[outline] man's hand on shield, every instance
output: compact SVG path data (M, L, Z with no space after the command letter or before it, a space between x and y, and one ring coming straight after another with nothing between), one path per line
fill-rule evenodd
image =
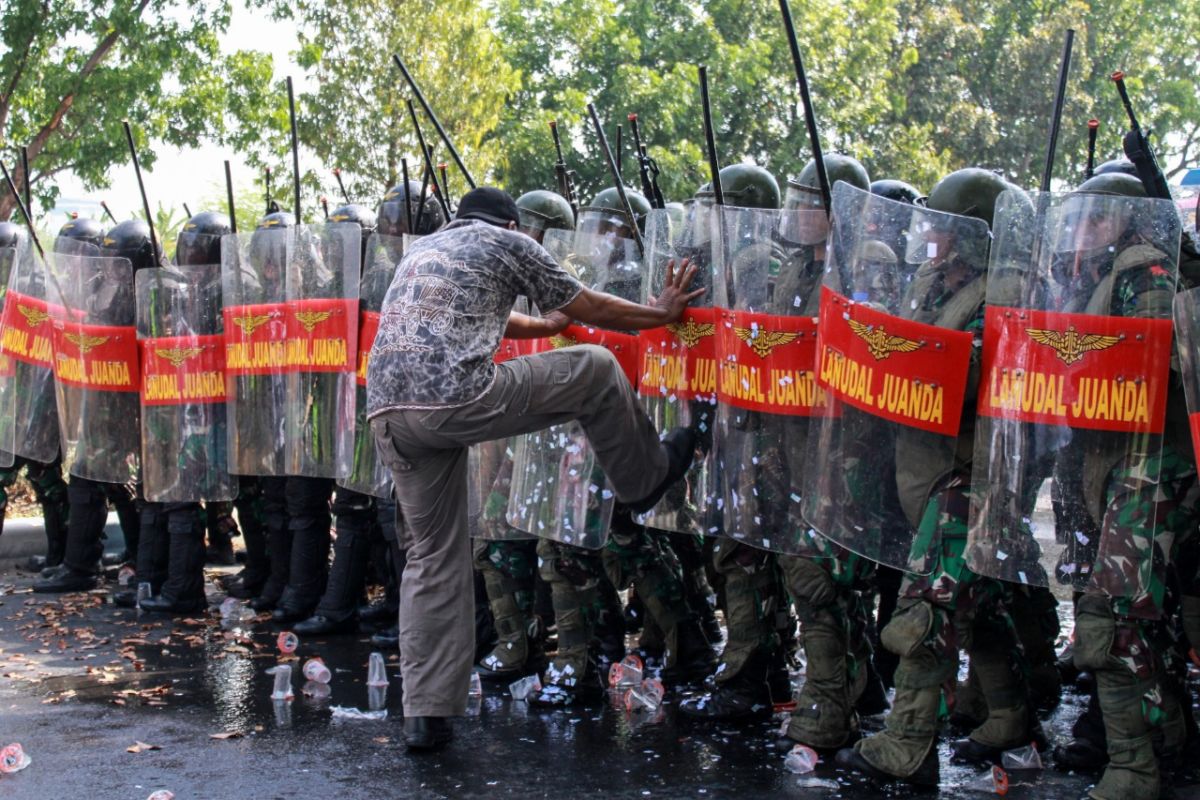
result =
M668 262L666 269L666 278L663 289L651 304L668 312L669 316L668 323L677 321L691 302L699 297L706 291L702 288L688 291L698 269L685 257L679 263L677 268L674 259Z

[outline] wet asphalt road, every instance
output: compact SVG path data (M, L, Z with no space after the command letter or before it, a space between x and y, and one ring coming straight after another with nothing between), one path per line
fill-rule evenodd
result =
M782 767L785 751L773 745L775 722L744 728L695 726L675 718L676 697L670 696L660 719L631 714L613 704L570 711L541 712L509 698L503 688L486 685L476 712L456 722L456 740L442 753L414 757L403 750L396 659L389 655L388 718L379 722L331 719L331 706L367 708L366 667L371 647L366 636L301 641L295 673L309 656L320 655L334 672L328 699L306 696L298 673L291 682L297 697L288 705L269 700L273 678L264 671L278 662L277 629L262 621L224 630L214 616L178 621L142 616L106 604L106 593L46 597L26 593L31 577L11 570L0 574L0 745L19 741L34 761L24 772L0 777L0 800L63 798L145 798L155 789L170 789L177 798L230 798L529 797L882 798L914 796L908 789L871 787L822 764L817 776L840 781L839 789L803 788ZM1074 798L1084 793L1090 778L1047 770L1010 789L1009 798ZM942 743L942 790L921 796L943 798L985 797L969 788L980 771L949 765L948 746ZM1052 739L1063 739L1083 700L1071 693L1047 724ZM1178 787L1175 798L1200 798L1200 787ZM137 741L162 749L129 753ZM882 718L873 718L864 727L878 728Z

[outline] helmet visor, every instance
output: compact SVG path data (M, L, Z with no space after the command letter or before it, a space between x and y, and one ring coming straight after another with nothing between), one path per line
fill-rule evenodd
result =
M829 218L825 211L819 190L790 181L786 194L780 228L780 235L785 241L802 245L815 245L825 242L828 237L830 229Z

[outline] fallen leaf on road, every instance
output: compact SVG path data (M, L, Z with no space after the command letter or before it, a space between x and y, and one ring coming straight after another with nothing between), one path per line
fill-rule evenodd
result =
M217 740L226 740L240 738L244 735L237 731L227 731L218 733L210 734L209 738Z
M149 744L135 740L135 744L125 749L128 753L138 753L155 750L159 750L163 749L159 745Z

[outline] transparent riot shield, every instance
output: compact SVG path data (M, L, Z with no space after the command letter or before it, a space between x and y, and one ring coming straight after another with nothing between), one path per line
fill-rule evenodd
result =
M816 321L806 304L798 301L808 275L819 275L819 250L784 238L782 234L794 226L793 212L730 207L712 208L709 227L715 276L717 372L717 403L714 460L710 470L708 530L762 549L791 554L813 553L812 534L798 516L801 468L809 418L825 409L828 399L813 378Z
M349 475L355 441L358 306L360 273L362 260L361 227L354 223L329 223L319 227L299 227L287 272L287 311L289 367L285 424L285 457L288 475L335 478Z
M1200 287L1177 294L1173 302L1173 318L1176 340L1176 347L1185 395L1189 431L1194 453L1200 453Z
M803 471L802 516L819 534L869 560L922 575L933 569L937 542L917 533L927 500L935 485L952 471L964 417L974 337L968 330L983 313L989 231L983 221L898 203L838 182L833 193L833 218L820 303L817 345L817 380L837 405L812 421ZM969 447L970 431L961 440Z
M1168 556L1156 540L1165 521L1149 511L1162 490L1157 483L1178 473L1183 456L1163 443L1171 354L1171 305L1176 285L1180 233L1179 214L1169 201L1085 193L1035 195L1030 204L1006 192L997 208L997 231L989 266L988 301L980 384L967 564L974 572L1021 584L1048 585L1051 581L1136 599L1152 591Z
M514 466L507 513L509 526L533 535L591 549L600 548L606 541L616 496L577 422L518 437L514 451ZM586 285L636 301L641 297L641 260L634 241L616 234L623 221L618 218L611 227L598 218L593 224L582 218L562 265ZM542 345L557 348L589 343L607 348L616 356L630 380L636 384L638 342L636 336L574 324Z
M0 326L0 349L3 353L5 378L0 381L0 409L11 410L11 434L0 430L0 466L5 460L3 449L11 446L11 454L40 463L52 463L60 454L59 428L53 376L52 317L46 298L46 266L30 242L23 239L19 247L7 253L0 249L0 261L11 258ZM7 415L0 412L0 421Z
M225 346L221 308L221 268L219 264L190 266L172 266L140 271L135 277L138 340L141 358L142 487L145 499L152 502L230 501L236 496L236 483L228 471L224 360Z
M470 536L491 540L516 540L532 538L533 534L515 528L508 523L507 510L511 492L515 456L520 436L480 443L468 449L468 513ZM503 339L493 361L498 364L533 352L532 343L526 340ZM513 310L521 313L530 314L528 299L519 296Z
M676 484L650 513L641 517L640 522L658 529L697 534L705 533L706 494L716 403L716 327L711 293L712 263L708 221L689 217L682 233L666 209L654 209L648 216L645 240L647 280L643 282L642 303L648 303L663 289L669 264L680 270L686 262L698 268L692 286L709 290L692 304L677 323L641 332L638 391L646 411L659 431L668 431L678 426L693 426L700 435L703 458L697 458L685 480Z
M294 231L288 228L270 228L222 237L222 294L226 359L226 392L229 472L236 475L279 476L286 474L284 458L287 354L286 270L294 240Z
M356 384L356 413L353 451L349 474L337 481L338 485L365 494L385 499L391 497L393 488L390 472L377 456L375 439L366 419L367 410L366 383L370 354L379 325L380 314L383 301L404 251L405 241L411 238L372 234L367 241L360 292L360 303Z
M135 316L135 298L132 266L128 259L98 256L95 247L61 240L60 251L47 256L47 295L51 317L55 383L64 466L71 475L96 481L123 484L136 480L139 471L140 435L138 390L140 385Z

